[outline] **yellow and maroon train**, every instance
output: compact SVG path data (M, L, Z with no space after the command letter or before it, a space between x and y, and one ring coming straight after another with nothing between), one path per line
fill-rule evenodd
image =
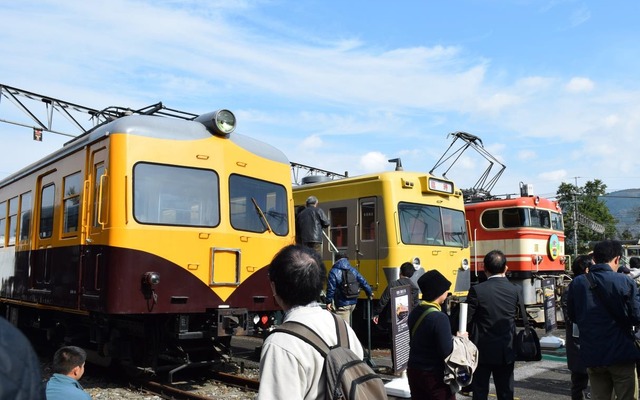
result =
M180 369L217 362L230 337L258 331L278 309L270 290L265 267L280 248L294 242L292 190L290 183L290 164L282 152L265 143L234 132L236 117L225 109L199 116L181 119L152 115L129 115L101 125L70 141L62 149L0 181L0 307L3 315L25 331L38 332L51 342L79 345L105 361L117 360L125 365L172 374Z

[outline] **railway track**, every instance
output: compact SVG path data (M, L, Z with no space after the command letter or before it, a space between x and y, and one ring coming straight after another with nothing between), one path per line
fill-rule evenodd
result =
M216 394L211 396L201 394L175 386L153 381L140 382L140 388L146 392L151 393L166 399L179 400L204 400L221 399L220 395ZM242 389L253 397L253 393L258 392L259 381L252 379L226 373L218 372L211 378L225 385Z

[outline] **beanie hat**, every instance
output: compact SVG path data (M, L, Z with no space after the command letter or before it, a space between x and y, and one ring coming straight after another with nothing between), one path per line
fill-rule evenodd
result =
M444 277L438 270L429 270L418 279L418 285L422 293L422 298L425 300L430 301L434 300L444 293L448 291L451 286L451 282Z

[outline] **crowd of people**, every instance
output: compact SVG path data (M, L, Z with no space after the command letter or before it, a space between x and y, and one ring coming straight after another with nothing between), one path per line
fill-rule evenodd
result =
M516 332L516 319L522 299L519 289L507 279L508 262L503 252L495 249L484 256L485 280L470 287L466 301L468 309L466 331L453 334L448 316L441 310L451 284L436 270L427 271L416 282L411 280L413 263L400 267L399 279L390 283L383 293L373 319L374 324L388 324L388 316L383 312L389 300L389 288L400 285L409 285L413 294L422 293L421 303L412 295L412 310L408 320L411 332L410 349L407 375L413 399L456 399L453 387L444 383L445 359L452 351L456 336L468 336L477 349L478 358L470 385L461 389L462 393L471 395L473 400L488 399L491 378L493 378L497 400L514 399L514 371L516 356L513 343ZM628 266L620 266L623 249L620 241L607 240L596 243L592 254L577 257L572 264L573 280L563 294L561 302L566 328L567 362L571 375L571 399L621 400L638 399L638 374L640 362L640 340L635 337L635 328L640 325L640 301L638 290L640 279L640 258L631 258ZM329 273L331 300L340 275ZM353 268L344 257L340 262L342 268ZM317 219L315 227L322 230L322 221ZM370 298L370 289L364 281L363 286ZM339 312L343 304L339 307L327 309ZM347 311L348 316L354 308L349 307Z
M411 310L407 320L410 337L406 375L412 399L455 400L458 391L477 400L488 400L492 378L497 400L514 400L514 383L516 318L521 300L520 290L507 279L508 261L503 251L493 250L484 256L484 280L470 287L466 301L466 326L455 333L444 306L452 283L436 269L427 269L416 281L412 280L417 265L408 262L399 267L399 279L389 282L371 319L374 324L390 325L389 307L390 289L399 286L409 287ZM571 266L573 280L560 298L566 329L567 365L571 373L571 399L620 400L637 400L640 357L640 341L634 333L640 322L640 296L636 280L640 274L640 258L633 258L629 266L621 269L622 247L620 241L607 240L596 243L592 253L575 258ZM312 236L301 238L300 243L283 248L272 260L267 269L273 297L284 312L283 323L305 325L331 349L341 345L361 360L365 357L364 348L350 324L350 317L357 300L344 298L340 289L347 272L353 274L359 287L371 301L372 288L344 255L339 256L328 274L318 250L323 238L316 233L329 223L317 207L318 201L313 195L307 202ZM63 346L53 355L52 375L46 383L42 381L39 362L28 340L5 319L0 318L0 351L5 353L0 362L0 399L91 399L79 382L84 372L86 353L80 347ZM313 342L277 329L264 340L260 357L260 385L257 400L285 398L312 400L325 398L328 389L326 357ZM451 384L447 377L447 366L452 354L460 351L460 339L471 343L473 362L469 362L469 385Z

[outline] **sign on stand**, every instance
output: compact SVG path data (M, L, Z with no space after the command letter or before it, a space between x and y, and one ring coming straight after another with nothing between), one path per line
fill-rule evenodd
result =
M556 329L557 329L556 310L556 304L555 287L553 279L544 279L542 282L542 287L543 291L545 320L545 330L547 334Z
M408 364L409 354L410 330L408 324L408 317L412 307L410 300L411 296L411 285L390 287L390 296L392 340L392 360L394 373L402 372L406 370ZM401 398L410 398L410 390L406 376L403 373L403 376L388 382L385 386L388 395Z
M410 297L411 287L408 285L390 288L391 318L392 328L393 362L394 372L397 373L406 370L408 364L409 354L409 348L410 334L408 324L408 317L411 310Z

